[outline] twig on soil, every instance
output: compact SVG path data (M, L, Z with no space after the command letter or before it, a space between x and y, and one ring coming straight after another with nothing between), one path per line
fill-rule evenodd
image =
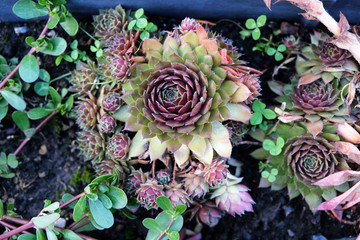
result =
M14 229L18 228L17 227L10 224L2 220L0 220L0 224L5 227L13 230ZM27 231L23 231L22 233L27 234L31 234L31 233Z
M253 141L241 141L239 142L238 142L235 144L236 146L241 145L249 145L262 146L262 143Z

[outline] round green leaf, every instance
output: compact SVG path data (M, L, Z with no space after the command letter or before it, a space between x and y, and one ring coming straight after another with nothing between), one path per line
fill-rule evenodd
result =
M245 24L246 28L249 29L254 29L256 27L256 23L254 19L250 18L249 20L248 18Z
M278 52L276 52L275 57L276 62L277 61L281 61L284 57L282 53Z
M30 110L29 110L27 114L29 118L29 119L33 120L37 120L42 118L50 114L51 114L52 111L48 110L50 109L42 108L34 108Z
M150 36L149 32L145 31L141 33L140 36L141 40L143 40L147 38L150 38Z
M277 49L279 52L284 52L286 50L286 46L284 44L280 44Z
M137 21L136 20L132 20L132 22L131 20L128 26L128 30L129 30L133 29Z
M67 15L64 19L64 21L61 21L60 24L63 29L71 36L77 35L75 34L78 32L79 27L77 22L75 18L69 15Z
M20 64L19 72L21 79L25 81L26 82L31 83L37 80L38 76L39 78L40 71L38 62L35 56L33 55L25 55Z
M97 224L104 228L110 228L114 223L114 218L110 210L106 209L100 200L89 200L89 208L92 215L94 219Z
M156 200L156 202L160 208L164 210L164 211L169 210L167 211L172 211L174 210L171 202L168 197L163 196L159 196Z
M60 218L60 214L58 213L52 213L52 214L40 216L41 217L36 217L32 218L32 221L36 227L41 228L45 228L53 223L59 218Z
M0 93L5 100L14 108L17 110L22 111L26 108L26 104L24 100L20 97L14 93L10 91L6 90L2 90L4 91L0 91Z
M86 195L83 195L76 204L74 208L73 215L74 222L75 221L80 221L80 220L84 213L86 206Z
M124 191L118 188L111 186L109 187L109 191L105 193L110 199L112 203L112 207L115 209L119 209L124 208L127 204L127 199L126 195Z
M20 111L16 111L12 113L12 118L16 125L23 131L29 128L30 127L30 123L28 118L26 114L26 113Z
M256 22L257 26L257 27L261 27L265 25L267 19L266 15L262 15L258 17Z
M38 17L42 16L46 16L48 13L48 12L47 8L38 4L31 0L21 0L17 2L16 2L14 6L13 7L13 12L19 17L25 19L29 19Z
M153 230L161 232L162 230L158 222L157 223L154 219L150 218L145 218L147 219L144 219L142 223L143 223L144 226L150 230Z
M267 171L263 171L261 174L262 178L268 178L270 175L271 174Z
M253 103L252 108L254 112L262 112L264 108L265 110L266 106L266 105L260 101L259 100L255 100Z
M276 50L275 49L270 47L271 48L266 49L268 50L266 51L269 56L271 56L275 54L276 52Z
M251 125L258 125L262 122L263 118L262 114L259 112L254 112L253 115L250 120Z
M283 138L282 137L278 137L276 142L276 146L280 148L282 148L285 144L285 142Z
M77 234L72 231L68 229L64 229L62 232L63 236L65 240L82 240L82 238L77 235Z
M266 119L271 120L271 119L275 119L276 117L276 113L270 109L264 109L262 112L262 113Z
M98 193L99 200L102 202L105 208L110 209L112 207L112 203L109 197L103 193Z
M276 179L276 177L272 175L271 174L268 178L268 181L271 183L275 181Z
M177 214L181 214L185 212L187 208L186 205L182 204L178 204L176 207L175 213L176 211Z
M276 175L278 174L278 170L276 168L272 168L274 169L271 169L271 175L277 176Z
M45 82L37 82L34 86L34 91L40 96L47 96L49 92L49 83Z
M274 148L275 148L275 144L272 140L268 139L266 139L263 141L263 145L262 145L265 150L269 151Z
M60 18L59 19L59 15L55 14L52 18L48 23L47 25L49 29L52 29L56 27L59 22Z
M137 19L141 18L144 14L144 10L145 9L141 8L137 10L134 15L136 19Z
M255 28L252 32L252 36L254 40L258 40L260 38L261 34L260 29L259 28Z
M136 21L136 26L139 28L144 28L146 27L148 23L147 19L143 18L141 18Z
M66 40L60 37L56 37L48 40L47 44L45 44L45 47L41 47L40 50L40 52L50 55L55 56L57 56L63 53L65 50L67 46Z
M5 117L8 111L8 104L5 100L4 98L1 102L0 100L1 103L7 103L5 104L0 104L0 121Z
M32 234L24 234L20 235L17 239L18 240L36 240L36 236Z
M46 82L49 82L51 78L50 79L50 74L44 69L40 69L39 75L40 79Z

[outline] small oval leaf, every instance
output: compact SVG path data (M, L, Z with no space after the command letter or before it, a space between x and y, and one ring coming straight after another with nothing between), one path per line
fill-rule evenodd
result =
M5 100L14 108L17 110L22 111L26 108L26 104L24 100L20 97L14 93L10 91L6 90L2 90L4 91L0 91L0 93Z

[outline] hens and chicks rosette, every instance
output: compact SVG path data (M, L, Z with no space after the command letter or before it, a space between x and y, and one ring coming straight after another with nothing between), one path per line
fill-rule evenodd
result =
M81 130L78 134L79 150L86 160L91 160L94 168L98 174L110 174L114 168L119 172L123 187L130 195L136 197L141 206L147 209L157 208L156 197L166 195L174 205L181 203L189 206L193 216L198 215L200 220L213 227L225 213L242 215L245 211L253 211L252 205L254 201L248 193L249 189L240 183L241 179L230 174L227 163L232 151L232 146L228 126L223 122L247 124L252 115L249 105L260 95L259 71L245 66L239 58L239 54L231 41L208 30L194 19L186 18L165 37L145 39L142 43L138 40L139 32L128 31L127 24L132 18L119 6L114 9L103 11L94 19L95 35L101 42L103 56L97 58L97 62L80 63L72 78L73 91L77 93L76 121Z

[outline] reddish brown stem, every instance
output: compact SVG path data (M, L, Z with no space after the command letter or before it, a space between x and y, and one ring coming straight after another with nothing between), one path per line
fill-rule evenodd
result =
M33 227L34 227L34 226L33 222L30 221L24 225L21 226L17 228L5 233L1 235L0 236L0 240L2 240L10 237L16 234L18 234L24 231Z
M61 209L75 201L81 198L85 193L84 192L80 194L79 194L68 201L59 206L60 210Z
M166 232L166 231L165 231L161 233L160 236L156 239L159 240L161 239L165 236ZM171 220L166 229L166 230L170 228L174 221L174 219L171 219Z
M48 116L36 127L35 132L35 133L47 122L56 114L57 114L58 111L55 111L53 112ZM26 144L31 138L25 138L23 141L15 151L14 154L16 156Z
M5 227L11 229L16 229L17 227L10 224L4 221L0 220L0 224ZM27 231L23 231L24 234L31 234L31 233Z
M77 225L70 230L75 231L80 228L90 223L92 221L88 220L84 222L78 225Z
M251 141L241 141L235 144L238 145L250 145L261 146L263 145L259 142Z
M19 70L20 64L20 62L13 70L0 84L0 89L2 89L11 77L13 77L18 70ZM51 21L52 17L50 15L48 21L46 24L44 28L40 34L38 38L39 39L41 39L46 33L48 29L47 24ZM28 55L32 55L36 50L36 48L34 47L32 47L27 54Z
M87 216L87 214L83 214L83 215L79 221L76 221L72 223L72 224L67 227L69 229L73 230L73 228Z

